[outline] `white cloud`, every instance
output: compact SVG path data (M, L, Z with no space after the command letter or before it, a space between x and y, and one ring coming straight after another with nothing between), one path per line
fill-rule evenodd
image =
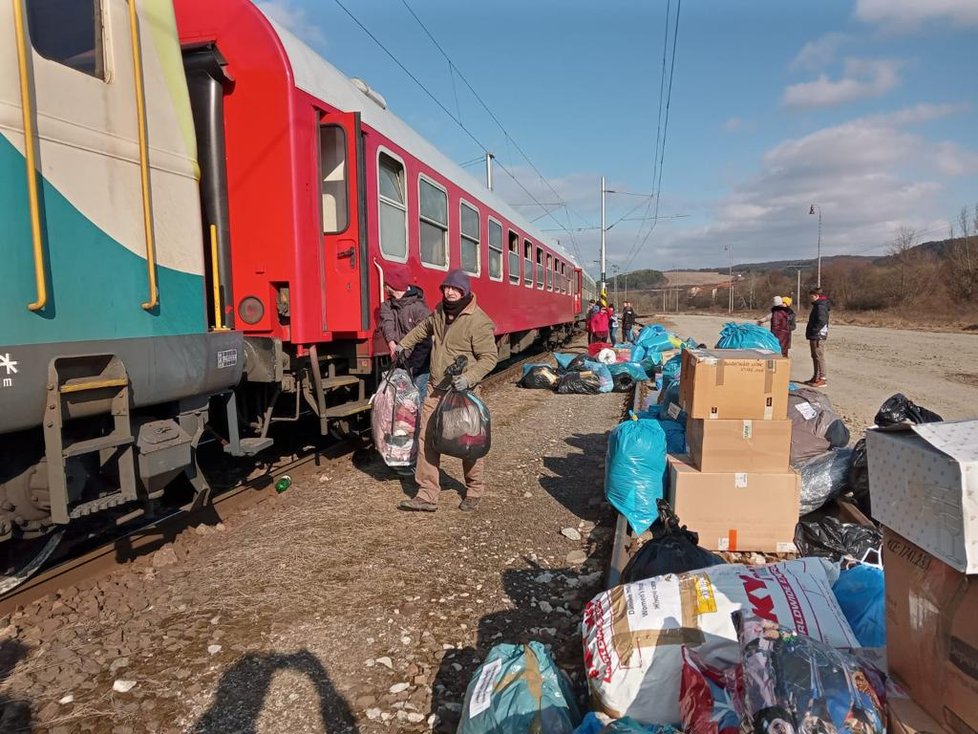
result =
M848 35L836 32L831 32L813 41L807 42L791 63L790 68L795 69L817 70L827 66L834 61L840 47L851 39Z
M311 19L307 9L298 6L291 0L260 0L256 4L260 10L277 23L284 27L309 45L322 49L326 42L324 30Z
M978 173L978 152L971 151L955 143L945 141L937 146L935 157L935 163L942 174L949 176L962 176Z
M949 103L941 104L921 103L914 106L890 113L885 113L866 118L880 124L901 126L918 124L946 117L966 111L970 107L965 103Z
M978 26L978 2L974 0L857 0L855 14L859 19L867 22L880 24L887 30L903 32L918 30L923 24L936 21L945 21L957 26Z
M801 83L789 86L784 90L783 105L790 107L821 107L837 105L862 99L881 96L898 85L901 81L897 72L900 65L899 61L882 59L877 60L851 59L846 60L844 76L835 82L822 73L815 81Z

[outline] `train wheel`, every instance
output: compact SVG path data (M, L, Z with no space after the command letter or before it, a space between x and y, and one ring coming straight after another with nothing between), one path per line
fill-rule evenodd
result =
M43 537L28 539L12 539L0 545L0 595L6 594L26 581L37 572L56 550L62 539L64 532L63 527Z

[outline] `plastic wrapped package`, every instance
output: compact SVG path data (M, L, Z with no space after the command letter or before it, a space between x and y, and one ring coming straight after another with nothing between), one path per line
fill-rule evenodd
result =
M741 659L731 612L755 610L804 634L812 635L832 646L849 647L859 645L830 588L839 575L838 567L825 559L803 558L765 565L722 564L678 575L670 574L619 586L595 596L584 608L582 624L584 656L594 708L614 717L628 715L643 723L680 722L679 703L683 645L691 648L709 665L725 669Z
M823 642L785 628L768 619L762 619L748 612L733 614L738 637L742 668L744 721L755 734L785 734L792 732L855 734L886 734L884 675L869 663Z
M410 466L415 462L418 448L417 433L420 404L419 392L406 369L394 368L385 374L377 391L372 397L371 427L374 444L386 464L392 467Z
M601 390L601 382L597 375L590 372L581 372L571 371L561 376L558 381L554 391L560 394L598 394Z
M869 565L882 566L882 536L878 528L849 523L844 523L833 516L802 518L796 526L794 541L799 552L804 555L825 557L835 561L850 559Z
M530 389L554 389L559 379L557 372L548 365L527 365L528 369L524 369L523 375L517 384L520 387Z
M532 732L555 734L573 734L581 719L570 683L541 643L533 641L526 645L499 644L492 648L481 665L475 672L467 688L457 734L525 734Z
M613 377L609 365L590 360L585 360L585 369L598 377L600 384L599 391L603 393L612 392L614 389Z
M862 647L867 648L881 648L886 646L886 623L883 569L876 566L859 563L841 571L839 578L833 586L833 593Z
M614 348L606 348L599 351L596 356L597 361L603 364L608 365L613 364L618 361L618 355Z
M587 348L589 358L596 358L601 351L612 348L611 344L607 342L591 342Z
M651 527L652 538L647 540L629 560L621 574L621 583L630 583L671 573L677 574L726 563L723 559L698 546L698 534L681 525L679 519L665 500L659 500L658 505L659 517Z
M841 494L847 487L851 449L843 448L828 451L805 462L799 466L794 467L801 476L800 514L806 514L819 508L827 502Z
M781 355L781 346L776 336L767 328L751 323L744 323L728 322L722 327L715 349L757 349L770 351Z
M438 453L459 458L471 460L483 458L491 448L491 417L487 406L472 392L468 390L459 391L449 390L441 399L433 414L433 447Z
M621 373L626 373L630 375L635 382L642 382L649 379L647 373L641 364L633 362L615 362L617 363L607 365L609 372L614 376Z
M628 717L610 720L606 717L589 711L574 734L683 734L672 727L667 725L644 725Z
M850 438L848 429L834 410L828 397L821 391L806 387L802 387L788 394L788 416L792 424L790 461L793 466L799 464L827 451L831 448L840 448L848 445Z
M739 664L722 669L708 665L691 649L684 647L682 653L683 658L680 691L680 706L682 729L685 734L740 734L742 714L738 709Z
M667 464L665 435L658 421L634 418L619 424L610 434L606 454L605 477L605 494L607 499L626 519L637 535L645 532L658 517L657 501L662 498Z

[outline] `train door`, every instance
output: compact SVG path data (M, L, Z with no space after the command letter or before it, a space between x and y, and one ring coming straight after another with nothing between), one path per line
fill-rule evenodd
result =
M321 115L319 131L319 152L322 249L321 253L323 314L323 330L335 333L353 333L367 330L369 317L367 300L368 294L364 279L366 272L366 235L363 187L362 143L359 114L335 112Z

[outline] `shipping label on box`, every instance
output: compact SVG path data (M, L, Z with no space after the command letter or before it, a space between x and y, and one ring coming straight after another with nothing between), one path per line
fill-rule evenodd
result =
M959 571L973 574L978 573L978 420L913 425L911 430L897 432L874 430L866 432L870 490L874 518Z
M680 385L680 404L690 418L717 420L731 419L782 420L787 418L788 387L790 376L790 360L777 353L761 350L726 350L688 349L683 352Z
M884 561L888 667L919 705L948 731L972 734L978 730L978 592L978 577L962 574L891 529L884 526Z
M684 525L699 534L699 544L709 550L722 551L795 552L794 533L799 514L800 476L793 471L773 472L701 472L691 465L689 457L669 456L670 478L669 501Z
M792 422L788 420L755 421L751 419L731 420L690 419L686 426L686 437L689 455L695 467L706 472L787 472L789 468Z

